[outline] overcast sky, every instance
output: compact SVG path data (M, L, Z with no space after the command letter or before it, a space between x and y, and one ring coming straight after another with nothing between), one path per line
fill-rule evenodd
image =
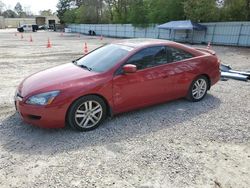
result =
M1 1L6 5L6 8L14 9L15 6L17 2L20 2L24 10L27 9L33 13L36 14L38 14L40 10L45 10L50 9L54 12L57 10L56 6L58 2L58 0L0 0Z

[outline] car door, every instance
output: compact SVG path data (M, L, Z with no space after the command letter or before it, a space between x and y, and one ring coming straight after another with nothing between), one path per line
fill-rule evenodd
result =
M167 71L169 71L169 76L173 79L175 80L175 84L172 87L171 93L169 98L172 100L173 99L182 98L180 97L185 97L188 91L190 84L190 74L194 74L193 73L197 68L196 64L197 64L196 60L193 58L194 56L188 52L178 48L170 46L167 47L168 59L168 64L166 67Z
M146 48L138 52L134 55L128 59L128 61L124 64L132 64L137 66L137 73L125 74L121 71L122 67L119 69L113 79L113 94L114 110L119 113L125 111L165 101L168 99L168 93L171 92L171 85L175 83L169 75L170 72L165 69L164 68L167 63L167 54L165 46L155 46ZM168 85L168 87L165 86Z

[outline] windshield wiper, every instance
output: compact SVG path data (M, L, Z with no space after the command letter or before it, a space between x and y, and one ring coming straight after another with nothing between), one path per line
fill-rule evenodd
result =
M89 70L87 71L92 71L92 68L89 67L85 65L77 64L77 60L74 60L71 62L78 66L82 68Z
M92 71L92 68L89 67L85 65L77 65L83 68L89 70L87 71Z

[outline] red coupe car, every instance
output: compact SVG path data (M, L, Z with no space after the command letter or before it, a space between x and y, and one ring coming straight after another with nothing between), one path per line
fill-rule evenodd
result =
M219 81L220 77L219 61L214 52L206 49L197 49L173 42L164 40L142 39L132 39L113 43L103 46L80 58L72 62L48 69L32 75L25 79L18 87L15 97L15 102L16 108L25 122L45 128L61 128L67 125L81 131L86 131L94 129L102 123L107 116L112 116L124 112L172 100L186 97L188 100L196 102L203 99L212 85Z

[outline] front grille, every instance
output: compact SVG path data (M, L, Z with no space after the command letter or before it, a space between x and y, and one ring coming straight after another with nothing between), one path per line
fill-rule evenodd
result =
M34 120L40 120L41 118L41 116L32 115L28 115L28 118Z

